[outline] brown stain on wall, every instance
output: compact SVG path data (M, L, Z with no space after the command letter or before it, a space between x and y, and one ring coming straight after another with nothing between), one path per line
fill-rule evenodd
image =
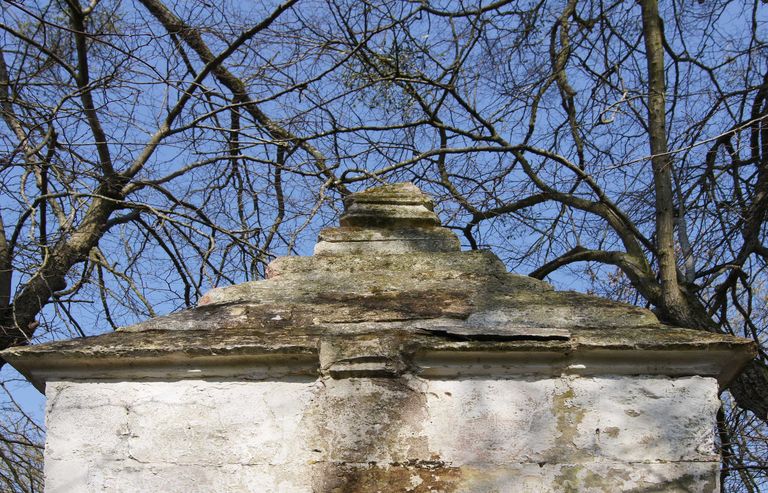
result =
M411 492L456 492L461 470L445 464L431 454L421 427L428 418L425 395L417 385L405 378L361 378L335 379L327 378L318 390L312 408L304 419L310 433L309 445L317 455L317 460L312 466L312 491L317 493L376 492L404 491Z
M320 468L323 473L315 476L315 481L313 485L313 493L360 493L393 492L428 493L450 493L462 491L460 487L462 474L459 468L447 466L439 461L410 461L404 464L348 464L344 463L330 464L322 464Z

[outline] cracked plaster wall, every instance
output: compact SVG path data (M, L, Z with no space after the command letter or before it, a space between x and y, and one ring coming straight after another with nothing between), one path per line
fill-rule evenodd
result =
M718 405L716 380L702 377L570 377L535 379L480 378L440 380L407 376L399 378L360 378L281 381L237 381L49 382L46 458L46 493L93 492L347 492L402 491L425 492L717 492L718 457L714 450L712 425Z

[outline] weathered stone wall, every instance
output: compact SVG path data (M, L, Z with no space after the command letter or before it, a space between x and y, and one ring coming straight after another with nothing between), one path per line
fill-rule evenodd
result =
M339 493L394 492L560 493L577 492L717 492L719 462L713 442L718 393L756 353L753 341L665 326L647 309L571 292L557 292L543 282L507 273L504 264L490 252L461 252L456 234L440 226L432 201L410 183L378 187L346 197L340 228L323 229L314 257L286 257L270 263L266 280L215 289L202 298L200 306L100 336L5 350L2 355L48 394L47 493L144 492L182 493L295 492Z
M712 423L718 406L716 381L711 378L646 376L527 378L424 379L408 376L400 378L360 378L282 381L237 381L49 382L46 463L47 493L93 492L369 492L380 491L449 492L717 492L718 458L714 451Z

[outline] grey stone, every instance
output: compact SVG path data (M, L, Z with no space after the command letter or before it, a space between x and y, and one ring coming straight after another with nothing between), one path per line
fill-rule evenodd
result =
M344 199L345 211L340 220L341 226L381 227L404 228L415 226L439 226L440 222L434 211L433 201L411 183L399 183L395 184L378 186L359 193L353 194Z

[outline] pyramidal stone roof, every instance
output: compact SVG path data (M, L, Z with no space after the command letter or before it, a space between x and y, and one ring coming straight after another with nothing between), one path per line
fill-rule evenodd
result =
M322 230L312 257L279 257L268 266L267 279L213 289L192 309L159 317L103 335L4 350L1 355L41 389L48 378L141 377L148 367L170 378L233 375L234 368L282 368L286 374L397 375L407 371L427 374L450 373L450 368L476 360L513 369L521 362L539 361L551 371L587 371L598 366L635 373L665 367L664 374L679 372L714 375L726 384L754 354L754 345L749 340L662 325L650 310L579 293L555 291L545 282L507 272L502 262L488 251L461 251L457 236L439 223L432 200L411 183L379 186L347 197L340 227Z

